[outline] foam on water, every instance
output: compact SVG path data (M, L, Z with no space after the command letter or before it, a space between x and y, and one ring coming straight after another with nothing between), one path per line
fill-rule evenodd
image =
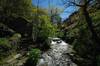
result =
M70 49L69 50L70 45L69 45L63 41L61 43L51 44L51 49L48 51L42 54L42 57L39 61L37 65L38 66L76 66L76 64L74 64L68 56L68 55L65 54L68 53Z

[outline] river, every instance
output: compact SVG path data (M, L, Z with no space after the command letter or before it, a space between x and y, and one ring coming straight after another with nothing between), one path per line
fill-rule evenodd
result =
M72 50L71 46L63 41L62 42L62 39L60 43L51 43L51 49L45 52L41 55L41 58L40 58L38 63L37 66L78 66L74 63L73 63L67 54L71 52Z

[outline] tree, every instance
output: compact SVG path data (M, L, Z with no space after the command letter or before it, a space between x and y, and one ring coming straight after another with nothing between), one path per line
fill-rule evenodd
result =
M93 0L65 0L63 1L64 3L67 7L74 6L76 6L80 8L82 13L83 16L84 14L84 17L88 26L89 31L90 29L92 40L93 38L94 43L95 43L94 47L93 51L94 49L93 55L94 53L93 57L92 61L94 62L92 62L93 64L91 65L96 66L97 66L97 61L96 57L98 56L100 49L99 50L100 46L99 43L100 45L100 40L99 42L100 39L97 34L94 28L92 19L91 18L89 15L88 9L90 5L91 7L91 2L95 1Z
M34 6L32 6L32 0L18 0L20 1L16 0L0 0L0 22L6 25L11 29L17 32L22 34L23 32L23 36L25 33L27 36L26 32L29 32L27 33L31 32L31 29L32 27L29 22L31 22L33 18L33 17L32 13L33 15L32 10ZM29 27L31 28L28 28ZM27 30L28 29L30 30ZM31 33L30 34L31 36Z
M36 32L37 32L38 37L46 38L50 37L54 37L56 35L55 31L56 33L56 29L55 28L50 21L49 16L45 15L42 15L41 17L40 15L38 19L39 21L38 25L34 23L34 27L33 28L35 29L33 33ZM35 28L37 28L37 31L35 31L36 29ZM37 27L35 27L35 26L36 26ZM35 34L35 36L36 36L36 35Z
M27 19L30 19L31 18L32 10L32 0L18 0L20 1L16 0L0 0L0 14L3 14L0 16L4 15L2 16L19 16L23 17Z
M41 15L47 15L48 14L46 9L33 7L32 10L32 12L35 18L36 16L37 18L36 14ZM38 10L38 14L37 12Z
M35 24L34 22L33 27L33 32L34 40L39 44L43 46L45 45L45 47L42 48L46 48L46 45L48 45L48 41L47 43L48 39L48 37L55 37L56 35L56 27L54 26L53 25L50 21L50 20L49 16L45 15L41 15L43 16L38 16L38 22L39 20L38 24Z

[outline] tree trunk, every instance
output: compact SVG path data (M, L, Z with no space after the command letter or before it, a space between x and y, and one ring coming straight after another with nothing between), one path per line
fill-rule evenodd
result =
M97 35L96 30L95 32L92 22L93 24L93 22L90 16L89 15L89 14L86 7L83 7L83 14L87 23L89 29L91 33L92 38L93 40L96 44L93 45L94 47L93 51L94 49L93 53L93 57L95 57L91 60L93 60L93 64L92 62L93 66L97 66L97 61L96 57L98 56L100 49L100 44L99 46L100 42L99 37Z
M89 15L88 11L87 10L85 6L83 9L83 14L85 17L85 19L87 23L88 27L91 32L93 40L98 44L99 44L100 44L100 40L98 39L100 39L97 35L96 30L95 32L94 27L92 23L93 23L93 22L90 16ZM99 46L100 46L100 45L99 45Z

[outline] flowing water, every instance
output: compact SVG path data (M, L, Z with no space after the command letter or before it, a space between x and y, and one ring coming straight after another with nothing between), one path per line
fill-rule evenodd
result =
M68 53L71 51L71 46L70 46L66 43L63 41L60 43L51 44L51 49L46 52L42 54L41 58L40 58L38 63L37 66L77 66L77 65L73 63L67 54Z

